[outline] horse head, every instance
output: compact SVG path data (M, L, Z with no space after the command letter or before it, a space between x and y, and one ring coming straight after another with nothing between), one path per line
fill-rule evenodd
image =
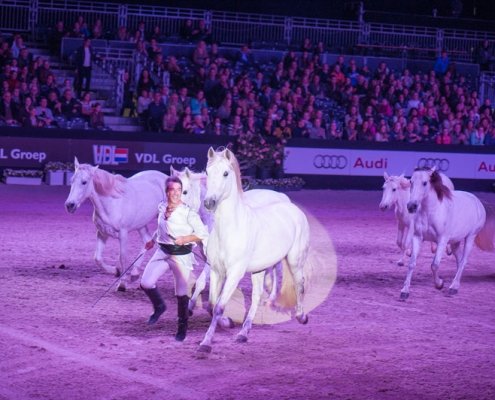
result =
M98 166L93 166L86 164L79 164L77 157L76 156L74 161L75 171L72 179L70 192L68 197L65 202L65 208L70 213L74 213L77 209L91 194L93 190L93 186L92 182L95 171L98 169Z
M399 176L390 176L384 171L384 177L385 181L383 185L383 192L381 201L379 207L383 211L389 209L397 203L399 199L399 195L400 191L404 191L409 190L410 184L409 180L402 174Z
M228 149L217 151L210 147L208 154L208 159L206 171L207 177L207 190L204 203L206 209L213 212L221 201L229 197L232 193L237 192L242 193L242 187L240 179L240 174L239 165L233 153Z
M410 213L414 213L418 211L419 207L422 202L429 194L432 187L432 175L434 174L438 175L434 166L432 169L426 168L416 168L413 173L410 180L411 184L410 197L409 201L407 204L407 208Z

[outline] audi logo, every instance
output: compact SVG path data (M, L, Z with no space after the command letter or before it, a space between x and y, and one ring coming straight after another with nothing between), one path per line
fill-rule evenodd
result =
M314 167L320 169L322 168L327 169L343 169L347 166L348 162L347 157L340 155L315 155L313 162Z
M448 159L440 158L420 158L418 162L418 167L421 168L430 168L436 167L437 170L441 172L446 172L449 168L450 163Z

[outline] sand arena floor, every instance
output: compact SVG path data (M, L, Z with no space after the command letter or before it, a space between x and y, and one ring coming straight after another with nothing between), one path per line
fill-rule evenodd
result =
M446 280L446 288L441 291L434 289L429 265L432 258L428 243L423 246L407 302L399 302L399 296L406 270L395 263L400 254L395 244L396 226L392 212L383 213L378 210L381 191L304 191L288 193L306 211L313 225L313 274L317 276L319 268L329 289L332 278L331 268L336 261L337 273L335 284L324 301L311 311L308 325L301 325L294 321L255 325L246 344L235 343L234 338L239 329L218 329L210 356L204 360L196 358L196 350L209 324L209 314L199 309L190 320L190 329L185 343L175 343L176 311L171 274L164 276L158 284L170 308L155 326L145 325L152 307L142 291L133 288L123 293L112 291L93 308L92 304L115 279L94 265L95 228L91 220L92 206L87 202L73 215L66 214L63 204L68 194L68 187L2 185L0 189L0 275L2 283L0 325L0 399L323 399L495 399L495 255L475 249L471 255L458 296L450 297L445 293L456 271L453 257L444 258L440 272ZM104 255L115 263L117 259L117 240L110 240ZM139 252L138 236L133 233L129 252L131 257ZM495 193L478 193L481 198L495 203Z

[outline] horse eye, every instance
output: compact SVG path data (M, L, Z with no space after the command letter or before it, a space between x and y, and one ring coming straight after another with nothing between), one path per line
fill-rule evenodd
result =
M427 182L423 182L423 186L427 186Z
M223 175L225 177L227 177L229 173L227 172L229 171L225 171Z
M396 190L396 188L394 188L393 191L394 193Z
M87 181L82 181L82 184L85 185L87 184Z
M186 190L182 193L185 195L187 195L188 191Z

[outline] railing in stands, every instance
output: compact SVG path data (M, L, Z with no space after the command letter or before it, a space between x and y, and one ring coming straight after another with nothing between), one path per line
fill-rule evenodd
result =
M431 27L381 23L363 23L351 21L228 12L158 6L69 0L3 0L0 5L0 30L12 32L28 32L40 36L53 26L57 20L63 20L68 28L80 14L92 24L96 18L101 19L105 31L115 33L118 27L124 25L132 31L142 19L148 30L157 25L169 39L178 38L181 27L187 19L205 21L215 39L226 45L239 45L250 41L262 47L280 48L284 46L298 46L307 36L314 42L322 41L333 50L349 49L358 44L414 47L420 49L436 49L437 54L443 47L452 53L452 60L471 61L475 49L483 39L495 40L495 34L491 32L450 29L440 29Z
M480 74L479 97L482 102L487 98L491 100L492 104L495 104L495 72L484 72Z
M204 20L207 27L211 28L213 38L225 45L237 46L250 41L254 48L260 48L282 50L289 48L299 48L304 38L308 37L314 42L323 41L330 52L348 54L356 52L363 55L386 56L412 60L412 58L431 60L443 49L447 50L452 61L473 62L476 49L484 39L495 41L495 33L491 32L450 29L440 29L432 27L350 21L229 12L130 4L121 4L91 1L61 0L3 0L0 4L0 30L11 32L30 32L39 38L55 25L56 20L63 20L68 28L80 14L91 24L98 18L102 20L104 31L114 34L120 25L126 25L131 32L143 20L148 31L157 24L167 37L167 42L180 41L179 32L184 22L188 19L195 21Z

